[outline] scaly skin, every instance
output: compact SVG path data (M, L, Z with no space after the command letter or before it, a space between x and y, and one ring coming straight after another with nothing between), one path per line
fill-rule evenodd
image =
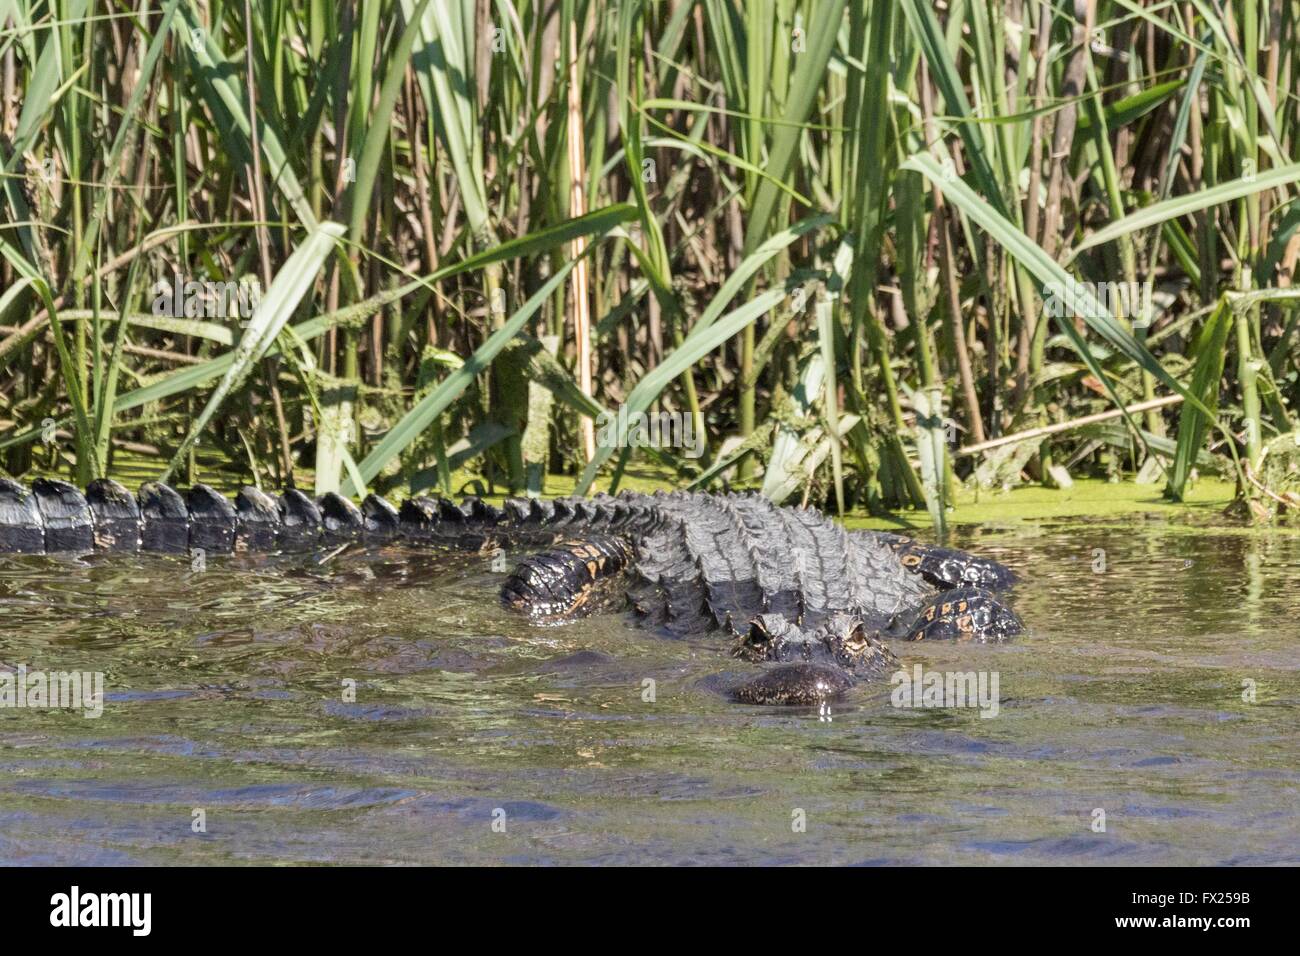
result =
M736 700L765 704L816 704L842 693L858 681L879 678L899 665L883 638L1000 640L1022 630L1020 619L991 592L1014 583L1013 574L997 562L876 532L849 532L812 509L778 507L760 496L666 493L552 499L511 499L501 509L472 498L458 505L445 499L411 498L398 509L373 494L358 505L333 493L314 500L292 488L277 498L247 487L232 501L199 483L183 496L163 483L145 483L135 497L114 481L100 479L81 492L65 482L39 479L29 488L0 478L0 552L131 551L224 553L308 550L348 543L402 540L413 545L485 552L498 548L535 548L506 579L501 591L504 604L540 622L563 622L591 610L614 576L625 575L629 602L641 623L679 636L721 631L732 636L734 656L768 666L762 674L732 688Z

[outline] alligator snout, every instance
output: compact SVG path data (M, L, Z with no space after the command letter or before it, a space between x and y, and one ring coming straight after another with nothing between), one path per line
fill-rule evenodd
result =
M731 692L734 699L743 703L766 705L812 706L837 698L855 684L853 678L839 667L821 664L798 663L775 666L756 677L741 684Z

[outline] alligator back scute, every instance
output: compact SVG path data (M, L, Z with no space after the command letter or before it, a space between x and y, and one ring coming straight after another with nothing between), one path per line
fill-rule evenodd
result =
M819 537L817 523L807 520L807 514L797 509L773 507L773 523L779 539L784 539L784 547L794 571L802 597L804 611L799 623L806 627L813 627L835 610L847 609L833 600L827 589L836 556L829 554L826 542Z
M439 497L434 499L437 524L440 528L445 525L450 529L458 529L461 526L468 524L468 514L460 505L448 498ZM456 534L454 530L449 533Z
M142 544L142 520L136 496L112 479L102 478L91 481L87 487L85 497L92 516L94 546L96 550L111 552L137 552Z
M365 537L374 540L382 540L396 536L400 530L399 512L390 502L375 494L368 494L361 504Z
M142 550L156 552L183 553L189 549L189 517L185 501L175 489L161 482L146 482L141 485L137 495L142 525L141 532Z
M297 488L289 488L283 492L279 504L282 521L280 535L280 541L282 546L291 550L306 550L316 547L319 543L323 528L323 521L319 508L311 498Z
M360 509L350 500L335 492L327 492L318 499L317 503L326 539L331 543L356 539L362 536L365 526L365 519Z
M189 548L212 553L230 553L235 545L237 523L237 513L233 503L209 486L197 482L187 493L187 503L189 515Z
M862 605L863 611L873 611L884 618L888 618L928 600L935 592L935 587L924 577L910 572L887 545L850 531L847 535L847 546L851 551L856 567L856 579L870 594L870 600Z
M701 495L692 497L680 503L680 513L688 547L694 555L703 578L707 605L718 627L739 634L752 618L764 611L764 595L759 583L758 565L753 552L741 537L734 523L715 498Z
M536 499L518 498L507 498L503 503L503 511L507 522L515 526L527 524L531 520L533 512L532 502Z
M713 625L741 635L758 614L775 614L809 629L840 612L856 614L873 629L884 629L899 612L921 605L935 589L903 567L897 556L882 543L858 539L838 524L813 509L779 507L763 496L659 493L646 498L665 530L640 536L636 569L640 579L628 592L642 617L678 632L701 628L701 616L712 619Z
M252 486L245 486L237 493L235 501L236 521L236 530L234 550L242 553L251 552L255 553L275 550L279 542L282 520L279 502L276 498Z
M500 524L506 516L503 511L483 501L476 496L469 496L462 502L459 509L467 521L474 524L494 526Z
M427 541L435 538L440 518L437 500L424 496L412 496L403 501L399 509L399 518L401 531L404 536L414 541Z
M628 592L636 613L648 623L663 627L673 634L682 635L705 632L719 624L709 611L705 582L701 569L688 545L686 531L680 522L666 522L663 526L637 542L635 573L639 579Z
M471 520L467 511L450 499L418 496L404 500L398 513L401 534L414 542L474 551L482 549L489 540L489 535L485 533L484 526ZM467 502L467 509L474 509L474 505Z
M763 593L764 612L795 622L801 622L804 616L803 590L797 566L791 558L789 543L785 538L783 528L773 518L774 507L768 498L752 494L727 496L725 506L737 528L737 533L752 551L756 561L758 581Z
M577 512L571 498L557 498L552 501L553 506L545 524L549 526L565 526L569 525Z
M476 551L486 550L496 542L495 529L505 516L503 512L474 496L469 496L458 505L447 499L440 499L439 505L442 528L450 535L443 543L463 550Z
M67 482L55 479L39 478L33 482L32 491L41 515L45 539L45 549L50 552L86 552L94 549L94 530L93 517L87 500L77 487Z
M0 553L45 553L45 538L41 515L35 496L22 484L7 478L0 478L0 529L4 530L0 537Z

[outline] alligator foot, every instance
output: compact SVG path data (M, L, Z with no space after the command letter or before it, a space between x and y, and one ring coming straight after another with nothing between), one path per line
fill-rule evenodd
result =
M1019 580L1015 572L998 562L955 549L923 544L905 536L884 532L865 532L890 547L898 556L904 567L919 575L935 586L944 589L966 586L974 586L1000 591L1011 587Z
M555 547L527 557L521 561L502 586L501 597L506 606L522 611L538 623L559 623L595 609L598 584L622 571L631 559L631 549L619 538L605 535L586 535L584 539L562 542Z
M1015 612L988 590L976 587L963 587L941 593L922 606L911 620L900 619L889 631L890 636L901 636L908 640L935 640L952 639L985 643L996 643L1024 631L1024 624Z

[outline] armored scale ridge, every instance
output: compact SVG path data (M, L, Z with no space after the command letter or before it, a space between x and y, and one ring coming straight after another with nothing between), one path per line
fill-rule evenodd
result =
M501 587L502 602L540 624L560 624L601 608L617 606L619 584L640 623L676 637L717 632L730 637L733 656L766 666L729 689L735 700L760 704L815 704L838 696L859 681L886 676L900 666L887 639L999 641L1024 629L1019 617L994 594L1014 584L1014 573L994 561L884 533L848 530L812 509L781 507L758 495L683 493L598 495L592 498L509 499L499 508L473 497L461 502L413 496L398 508L372 494L358 505L334 492L315 499L293 488L276 497L247 486L231 501L206 485L196 484L184 495L163 483L146 482L136 495L109 478L92 481L84 493L67 482L38 478L30 488L0 477L0 553L118 552L235 553L332 549L351 542L490 552L498 548L528 551Z

